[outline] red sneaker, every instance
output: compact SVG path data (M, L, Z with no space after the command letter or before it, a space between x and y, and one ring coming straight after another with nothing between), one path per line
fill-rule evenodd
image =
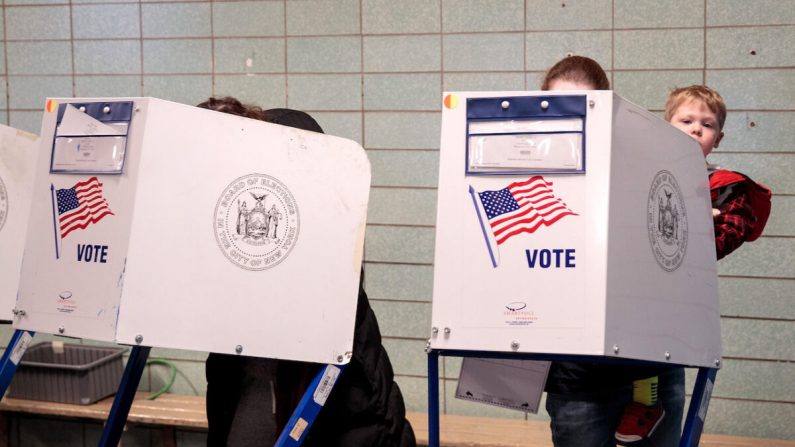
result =
M660 402L652 406L648 406L635 402L631 402L625 409L620 423L615 433L615 437L618 443L622 445L631 445L650 437L663 419L665 412Z

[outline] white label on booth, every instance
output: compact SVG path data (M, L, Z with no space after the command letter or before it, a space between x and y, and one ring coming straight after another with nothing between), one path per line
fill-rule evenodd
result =
M318 405L323 406L332 390L335 383L340 372L339 368L333 365L327 365L326 369L320 382L313 395L313 399Z
M11 362L15 365L18 365L25 352L29 346L33 338L33 336L28 331L23 331L15 346L14 347L10 357Z
M290 436L293 440L298 441L301 437L308 425L308 423L304 418L299 418L290 432Z

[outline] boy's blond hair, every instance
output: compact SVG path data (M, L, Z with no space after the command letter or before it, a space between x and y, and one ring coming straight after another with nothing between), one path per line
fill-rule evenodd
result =
M681 105L690 101L697 101L706 105L715 114L718 121L719 131L722 131L727 114L725 102L718 92L704 85L692 85L688 87L678 88L671 91L668 97L665 107L665 120L670 121L673 116Z

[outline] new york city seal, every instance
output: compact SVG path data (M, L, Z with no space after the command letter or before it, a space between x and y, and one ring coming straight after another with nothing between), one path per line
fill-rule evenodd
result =
M299 233L299 215L296 201L286 186L276 178L263 174L251 174L239 178L232 182L223 192L217 203L214 216L214 232L219 247L227 258L240 268L257 271L270 268L278 264L286 258L294 247Z
M688 239L688 224L686 210L681 190L673 174L663 169L657 173L651 183L647 205L647 226L652 253L660 267L669 272L673 271L680 267L685 257Z

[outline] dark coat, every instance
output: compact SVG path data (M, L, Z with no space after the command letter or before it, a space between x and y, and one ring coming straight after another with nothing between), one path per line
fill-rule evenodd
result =
M357 308L352 359L337 381L327 401L302 445L306 446L343 447L415 447L416 443L412 428L405 418L405 409L402 394L394 379L392 367L387 354L381 343L381 337L376 318L369 304L366 294L360 283ZM280 430L286 423L307 385L319 370L317 365L294 362L280 362L276 391L277 399L277 426Z

